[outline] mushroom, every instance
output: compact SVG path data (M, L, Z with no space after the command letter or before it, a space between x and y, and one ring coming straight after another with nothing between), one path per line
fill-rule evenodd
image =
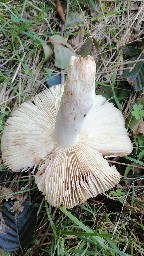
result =
M132 145L125 128L124 118L122 114L113 104L108 102L103 96L95 95L95 76L96 68L94 60L91 56L84 57L71 57L67 72L67 80L65 85L58 85L45 90L34 97L31 101L22 103L12 114L8 119L3 132L2 141L2 157L5 164L8 168L15 172L34 167L39 168L34 178L39 189L45 196L45 197L52 206L58 207L62 205L67 208L71 208L79 204L83 203L89 198L94 197L114 187L120 180L120 175L115 166L110 166L104 156L124 156L128 154L132 151Z

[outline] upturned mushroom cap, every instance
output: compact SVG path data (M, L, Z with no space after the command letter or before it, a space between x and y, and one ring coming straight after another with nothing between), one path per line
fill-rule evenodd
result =
M115 166L109 166L108 162L104 159L100 153L93 149L86 146L82 143L80 143L76 146L68 149L60 147L57 147L54 152L49 155L39 166L39 170L35 177L36 182L40 191L42 191L46 198L50 204L56 207L63 205L67 208L71 208L79 204L83 203L89 198L94 197L112 188L118 183L120 179L120 175L116 170Z
M70 208L78 204L85 202L88 198L93 197L110 189L116 185L120 179L120 175L114 166L109 166L107 160L102 156L123 156L129 154L132 150L132 145L127 133L123 116L119 110L117 109L102 96L96 96L94 90L95 68L95 63L91 56L85 58L79 57L72 57L68 69L68 77L66 85L58 85L52 88L46 90L36 96L29 102L24 103L14 111L7 121L2 138L2 155L4 163L13 171L25 170L34 166L38 167L38 171L35 176L35 180L39 190L43 193L50 204L57 207L61 205Z

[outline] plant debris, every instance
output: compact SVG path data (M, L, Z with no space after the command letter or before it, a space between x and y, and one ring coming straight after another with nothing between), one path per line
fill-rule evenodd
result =
M56 8L59 15L63 23L65 22L65 13L60 1L61 0L56 0Z

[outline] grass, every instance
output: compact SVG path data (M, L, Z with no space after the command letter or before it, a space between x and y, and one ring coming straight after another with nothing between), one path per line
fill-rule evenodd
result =
M136 62L131 57L134 48L144 36L143 31L144 7L143 1L61 1L66 11L67 18L73 12L78 12L80 16L76 22L67 28L63 26L57 13L55 1L13 1L2 0L0 5L0 82L2 86L0 95L1 103L1 115L0 128L2 133L6 121L11 112L18 106L46 87L46 77L51 72L61 72L54 64L54 56L45 62L42 41L48 42L48 38L54 34L65 35L69 35L69 40L76 36L76 41L79 43L74 47L76 51L80 50L82 45L86 43L87 38L92 38L92 45L91 49L87 49L97 62L96 85L96 92L103 95L112 102L123 112L134 147L132 154L124 158L113 158L108 162L115 165L122 176L121 183L115 188L104 195L100 195L95 198L90 199L83 205L78 206L68 211L64 208L56 209L49 206L35 185L33 176L29 170L28 173L9 173L1 162L0 176L2 186L10 188L16 193L27 193L30 200L37 203L38 211L38 221L35 230L33 243L28 249L10 253L10 255L17 255L21 256L32 255L56 255L63 256L74 255L78 256L85 255L99 255L122 256L126 255L139 256L144 255L144 241L143 237L144 225L143 219L144 211L144 178L143 167L144 138L142 134L134 134L128 118L132 118L133 108L134 104L138 104L137 101L143 97L143 91L137 92L122 78L124 72L130 70L129 62ZM83 36L79 42L79 31L83 30ZM143 44L139 46L143 48ZM131 46L132 50L128 47Z

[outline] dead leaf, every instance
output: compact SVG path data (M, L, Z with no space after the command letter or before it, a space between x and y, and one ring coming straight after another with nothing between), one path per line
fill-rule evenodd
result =
M68 42L71 46L75 48L79 46L79 45L83 40L84 36L84 32L83 31L79 31L77 35L72 38L73 39L68 40Z
M134 130L134 134L144 134L144 123L143 118L139 123L135 131Z
M0 202L1 204L4 199L7 200L11 198L12 200L14 197L14 195L12 194L14 194L12 190L9 188L0 186Z
M0 202L1 204L3 200L7 200L6 201L10 199L13 200L15 200L12 208L11 209L12 212L16 212L17 215L20 212L22 212L24 207L23 204L28 197L27 194L17 194L9 188L0 186Z
M12 207L11 208L11 212L15 212L16 216L17 215L21 212L23 211L24 207L24 203L27 198L28 198L27 194L22 195L24 194L17 194L16 196L15 194L16 201L14 201L14 203Z
M56 8L59 15L63 23L65 22L65 13L63 8L59 0L56 0Z

